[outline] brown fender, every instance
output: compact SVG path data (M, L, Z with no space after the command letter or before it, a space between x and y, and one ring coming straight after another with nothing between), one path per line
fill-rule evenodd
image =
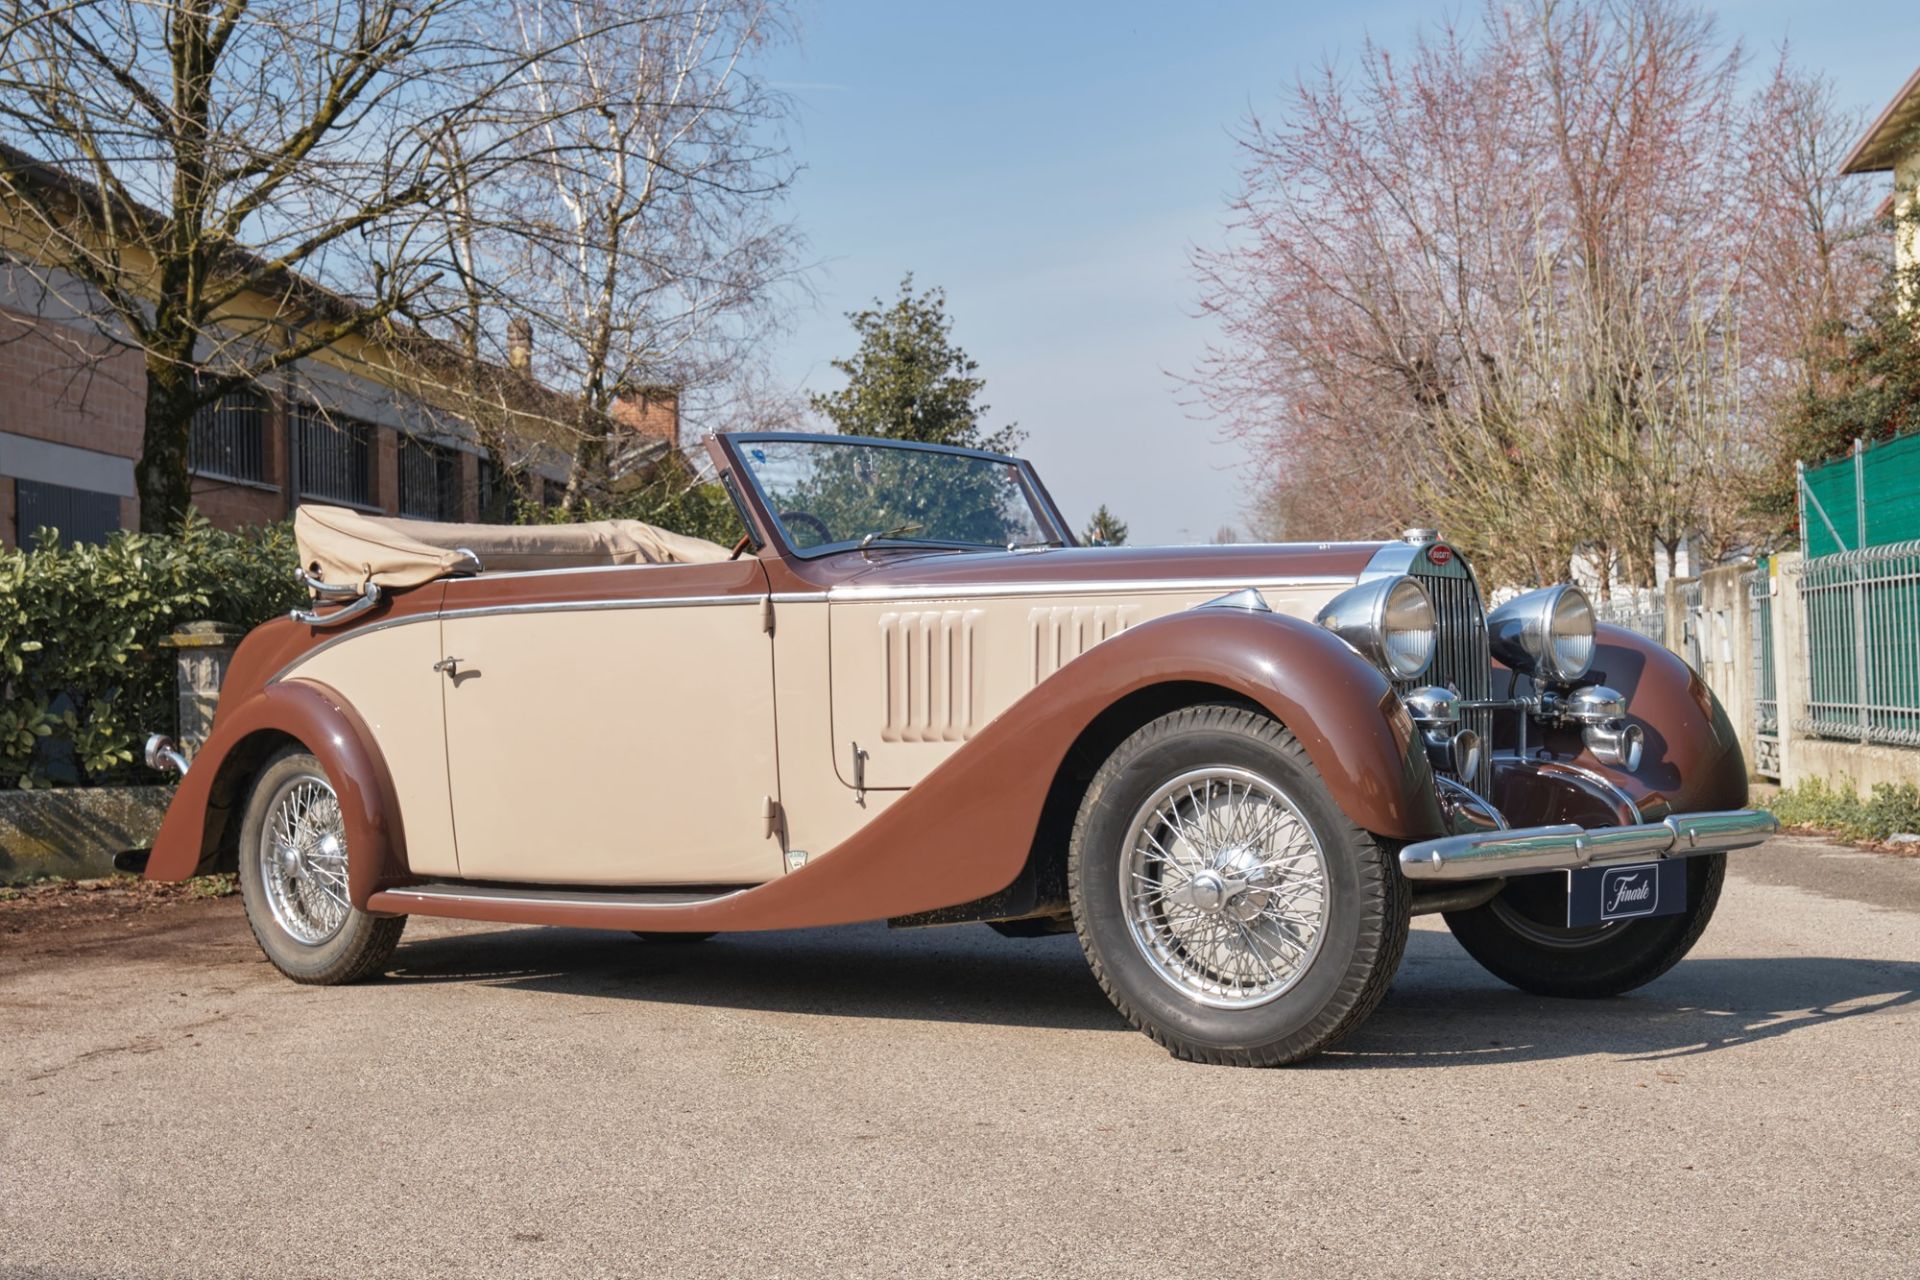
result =
M214 729L175 792L144 872L149 880L177 881L218 867L237 847L237 808L245 802L247 784L267 755L292 738L319 760L337 791L349 847L349 898L363 908L378 888L406 878L405 846L400 816L387 768L361 718L335 691L319 683L295 679L258 688L233 705L223 700Z
M1736 731L1712 691L1680 657L1653 640L1623 628L1602 623L1596 629L1596 651L1589 679L1625 694L1629 716L1645 732L1645 747L1639 768L1632 771L1601 763L1588 752L1577 729L1561 728L1547 731L1544 743L1556 757L1603 777L1626 793L1637 805L1644 821L1653 822L1672 814L1745 808L1748 801L1748 772ZM1530 815L1508 812L1509 820L1534 820Z
M1344 812L1359 826L1394 839L1417 839L1443 832L1429 768L1410 721L1381 672L1325 630L1283 615L1209 607L1164 617L1124 631L1071 662L1000 715L902 797L843 843L775 881L714 900L688 905L467 900L417 904L403 891L377 894L370 905L379 911L425 910L468 918L640 930L752 930L835 924L911 915L974 901L1006 888L1025 867L1050 789L1070 749L1099 715L1129 695L1160 685L1205 685L1263 706L1296 735Z

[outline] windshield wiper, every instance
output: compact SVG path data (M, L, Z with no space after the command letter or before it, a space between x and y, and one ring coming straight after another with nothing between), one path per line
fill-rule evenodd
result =
M924 526L916 522L907 522L883 532L871 532L863 536L858 545L858 549L864 552L877 541L901 539L905 535L922 529Z
M1010 542L1006 545L1006 550L1010 552L1017 552L1064 547L1068 544L1058 538L1047 538L1026 543Z

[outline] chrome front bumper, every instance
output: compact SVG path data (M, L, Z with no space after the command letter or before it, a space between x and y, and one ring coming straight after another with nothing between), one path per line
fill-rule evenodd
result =
M1460 881L1655 860L1724 851L1760 844L1779 830L1778 820L1765 811L1741 810L1676 815L1658 823L1584 829L1570 824L1471 833L1422 841L1404 846L1398 858L1407 878L1418 881Z

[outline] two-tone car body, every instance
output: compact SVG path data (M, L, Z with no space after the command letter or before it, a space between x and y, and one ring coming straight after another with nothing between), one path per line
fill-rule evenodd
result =
M1518 986L1570 995L1610 994L1649 981L1685 954L1713 912L1725 850L1764 839L1772 819L1746 810L1746 766L1713 695L1677 657L1635 634L1601 625L1571 587L1531 593L1488 615L1465 557L1430 531L1397 542L1144 549L1080 547L1031 467L999 455L837 436L720 436L708 448L748 533L734 551L625 524L530 530L421 525L305 508L296 522L314 607L256 629L236 652L211 735L186 769L146 871L160 880L237 866L254 930L271 959L297 980L345 982L379 970L411 914L628 930L654 941L872 920L914 925L985 921L1012 935L1074 930L1120 1011L1179 1055L1210 1061L1274 1064L1314 1053L1359 1022L1386 990L1414 912L1440 911L1475 957Z

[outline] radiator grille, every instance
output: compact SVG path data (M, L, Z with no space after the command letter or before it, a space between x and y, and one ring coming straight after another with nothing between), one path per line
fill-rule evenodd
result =
M1417 681L1403 682L1403 691L1421 684L1451 687L1464 699L1486 699L1491 696L1492 672L1485 618L1476 584L1471 577L1430 567L1423 556L1411 571L1428 591L1434 605L1437 632L1435 656L1429 671ZM1478 776L1456 779L1485 797L1491 785L1492 711L1485 709L1470 709L1462 712L1462 726L1479 734L1483 746Z

